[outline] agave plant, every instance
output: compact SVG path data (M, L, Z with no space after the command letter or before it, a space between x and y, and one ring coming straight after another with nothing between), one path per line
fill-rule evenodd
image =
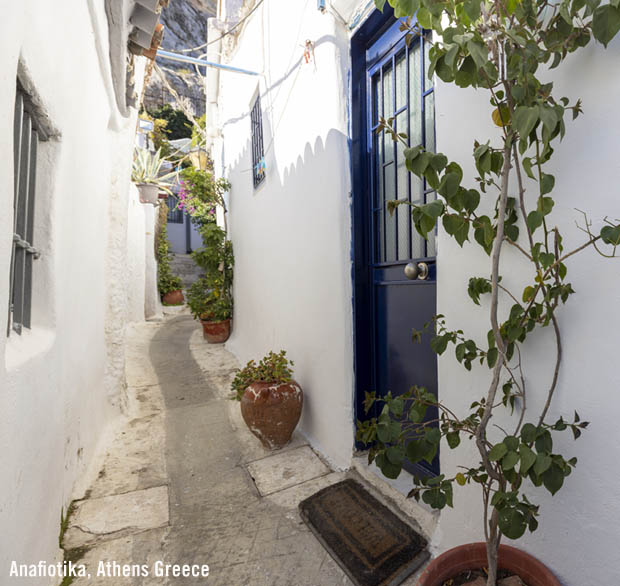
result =
M161 168L166 159L161 156L161 149L159 149L153 154L146 149L135 148L132 170L132 181L138 184L152 184L156 185L166 192L171 193L170 189L171 185L169 179L176 176L178 172L172 171L161 175Z

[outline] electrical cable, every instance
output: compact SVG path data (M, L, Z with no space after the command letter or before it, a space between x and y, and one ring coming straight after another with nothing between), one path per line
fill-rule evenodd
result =
M237 23L228 30L221 34L221 36L196 47L188 49L184 49L179 52L183 53L196 51L203 48L215 43L219 41L233 32L251 16L265 0L259 0L249 13Z

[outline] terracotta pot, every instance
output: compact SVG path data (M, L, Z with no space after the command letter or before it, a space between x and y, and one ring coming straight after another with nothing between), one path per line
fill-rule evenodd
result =
M464 571L488 567L485 543L479 542L462 545L449 550L433 560L426 568L418 580L417 586L442 586L444 582ZM498 567L518 575L529 586L562 586L547 567L534 557L516 548L505 545L500 545Z
M208 321L200 319L203 329L203 336L207 341L209 343L222 343L226 342L230 335L230 324L231 320L229 319L221 321Z
M241 412L244 420L250 430L262 443L267 449L276 449L285 446L290 440L301 414L303 403L303 393L301 387L294 381L287 383L256 382L247 387L241 399Z
M158 203L158 198L159 188L156 184L140 183L137 186L139 193L139 198L141 203L150 204L154 205Z
M177 290L166 293L163 297L162 300L164 304L171 305L179 305L183 304L184 300L184 296L181 290Z

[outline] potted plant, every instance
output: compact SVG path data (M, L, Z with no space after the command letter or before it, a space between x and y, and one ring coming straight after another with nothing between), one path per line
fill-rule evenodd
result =
M570 430L576 440L587 426L574 409L568 418L550 415L562 362L562 338L558 311L574 292L567 278L569 258L590 247L604 256L614 256L620 243L620 224L604 220L596 231L591 220L583 214L584 243L568 251L553 217L555 179L546 166L553 154L553 146L565 135L567 118L581 115L581 102L555 96L549 68L561 66L567 55L588 44L592 37L606 45L620 30L620 10L617 3L566 1L559 8L546 0L523 0L515 2L467 0L455 3L448 0L389 0L397 17L414 16L401 24L406 35L436 34L429 56L429 75L435 74L445 82L489 92L489 117L498 129L489 139L474 140L473 157L478 174L473 185L466 185L461 166L441 153L427 152L393 127L393 119L380 120L378 132L385 132L402 144L408 170L427 182L442 197L421 205L400 201L388 203L389 212L399 205L411 205L412 223L424 238L433 233L440 218L444 232L470 253L490 257L490 276L473 275L465 285L474 305L487 304L490 321L478 331L465 332L439 314L430 326L435 332L431 345L437 354L453 351L455 360L469 372L477 362L488 370L486 387L474 397L468 412L443 403L425 389L416 386L400 396L366 397L367 410L374 406L377 416L358 424L357 440L370 446L369 457L390 479L399 476L404 460L432 462L442 441L451 449L457 449L464 437L474 442L477 460L464 460L459 470L434 476L414 476L414 485L409 495L438 510L453 505L453 487L471 484L480 487L485 543L467 544L449 551L432 562L420 578L419 586L441 586L464 571L485 569L484 580L487 586L496 586L501 568L519 575L530 586L559 586L559 582L543 564L519 549L499 544L503 538L515 540L538 527L539 506L532 501L538 487L556 495L577 464L578 459L560 454L553 436ZM550 382L546 388L532 385L521 357L529 339L544 327L552 333L554 354L548 365ZM509 247L528 268L515 278L515 262L502 253ZM508 283L525 282L518 292ZM375 0L381 10L387 0ZM502 281L502 272L513 278Z
M195 318L201 321L205 339L211 343L221 343L226 341L230 334L233 305L232 298L232 288L234 259L232 244L226 237L224 230L212 222L201 224L199 230L204 246L192 253L193 259L202 270L205 275L193 284L188 293L188 303Z
M208 343L225 343L230 336L232 312L232 300L229 294L213 288L212 283L207 277L202 277L192 284L188 292L188 305L195 319L200 320L203 330L203 335Z
M155 205L159 202L158 195L161 190L171 194L170 188L171 183L167 180L177 175L175 171L162 174L162 167L166 159L161 157L161 148L152 154L148 149L135 148L132 170L132 180L137 186L141 203L149 203Z
M163 222L159 230L157 238L157 250L156 257L158 265L157 271L158 277L158 290L164 305L172 306L184 304L184 297L182 291L183 284L180 277L172 273L170 262L173 255L170 251L170 244L167 235L166 217L163 212L160 215L160 222L163 215Z
M283 350L276 354L272 350L256 364L254 360L249 361L244 368L238 371L232 383L233 399L240 401L242 416L251 432L269 449L281 448L289 442L301 415L303 403L303 393L300 386L292 379L294 362L287 359L285 350Z

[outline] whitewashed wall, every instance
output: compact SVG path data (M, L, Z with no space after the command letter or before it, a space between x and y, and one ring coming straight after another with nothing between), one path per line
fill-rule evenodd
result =
M352 448L353 395L350 257L351 224L349 210L350 171L347 146L348 32L330 14L322 15L310 4L267 0L245 26L229 63L264 73L259 79L228 73L221 73L220 118L224 136L216 142L216 163L231 180L230 222L236 257L234 332L228 346L243 361L260 356L270 349L286 348L296 363L296 373L307 395L301 429L318 449L337 466L347 466ZM538 490L531 494L542 504L540 530L517 543L541 559L569 586L596 586L616 582L620 571L615 538L620 521L620 465L617 459L620 376L617 364L620 311L620 260L605 260L589 250L569 262L570 279L576 292L560 315L564 344L564 365L551 416L570 417L575 409L592 424L577 443L569 432L554 439L560 452L579 457L578 467L555 498ZM576 57L556 83L559 95L583 99L584 115L574 123L567 120L567 138L558 146L552 169L556 176L554 221L565 230L567 249L584 241L574 222L581 219L575 208L584 209L598 227L605 215L620 218L620 123L615 113L620 92L620 43L616 40L607 51L593 45ZM463 251L439 229L438 312L445 314L451 325L486 336L488 307L474 308L465 292L469 276L490 274L489 258L467 245ZM473 140L494 134L486 95L453 87L437 82L437 148L461 163L470 160ZM432 542L436 553L458 544L482 539L480 497L476 489L457 489L454 509L444 510ZM464 412L471 402L486 394L488 375L486 368L468 373L448 353L439 360L439 396ZM259 89L262 98L267 168L267 181L255 191L252 186L249 110ZM540 389L551 379L554 344L549 331L535 337L525 359L529 387ZM464 458L476 456L465 444L457 452L442 449L442 471L451 475ZM298 64L304 39L315 40L317 68ZM514 277L520 261L507 250L506 282L522 288ZM340 1L334 3L348 19L366 5ZM470 180L475 176L473 165L464 165ZM541 399L529 398L533 411Z
M590 249L568 260L569 280L576 292L559 314L564 350L563 366L549 419L553 422L561 415L570 420L575 409L592 424L576 443L569 432L553 434L556 451L579 459L576 470L567 478L561 491L553 498L543 489L534 489L532 499L541 505L540 529L518 541L518 545L544 561L567 586L598 586L617 582L620 575L620 557L617 552L618 528L620 524L620 462L619 458L620 372L618 365L620 314L620 260L606 260ZM620 121L616 114L620 89L620 38L606 49L592 44L578 56L570 58L561 76L555 75L557 95L583 99L584 114L573 123L567 114L567 134L548 169L556 175L555 208L551 219L565 234L565 248L569 251L585 241L586 236L575 227L575 221L583 222L577 208L586 211L599 230L604 216L620 219ZM490 259L474 251L480 247L467 245L463 250L440 230L438 265L438 312L445 314L451 327L477 333L481 343L488 328L488 303L477 309L466 295L468 277L490 275ZM466 91L438 82L437 93L437 148L456 161L470 161L474 137L485 141L492 133L487 94L483 92ZM467 541L482 540L480 493L475 489L457 489L454 509L442 512L437 540L442 550ZM464 413L471 402L487 394L489 369L476 369L469 375L448 352L439 361L439 392L441 399L459 407L458 413ZM529 394L530 421L542 404L542 392L551 380L556 347L551 330L535 335L524 358ZM442 471L451 475L464 456L473 456L473 446L465 446L454 452L444 447L441 460ZM510 251L505 251L508 263L503 283L521 292L524 284L514 276L521 264ZM476 175L472 164L466 168L470 179Z
M140 290L127 295L127 288L141 287L144 300L144 274L128 253L127 218L129 183L135 116L125 119L116 114L106 62L108 58L107 24L102 2L26 0L4 3L0 32L2 47L0 58L0 150L0 289L0 445L3 453L0 481L0 575L7 576L10 562L27 563L57 560L61 509L79 494L99 441L120 410L125 320L144 319L144 301L139 302ZM21 336L4 334L8 304L13 211L13 119L17 70L20 60L61 138L40 144L38 182L34 241L44 254L34 262L33 328ZM142 263L144 259L145 220L136 209L131 221L140 231ZM21 579L22 584L48 584L48 579Z
M249 20L230 64L264 74L257 77L221 72L220 117L223 129L223 149L215 158L232 184L230 195L230 229L235 251L235 308L232 338L227 346L243 361L260 357L269 350L285 349L295 362L295 375L305 392L305 402L300 429L325 456L339 468L349 465L353 441L352 396L353 392L350 182L346 108L347 103L348 37L331 14L320 14L314 2L265 1ZM257 92L261 94L267 179L255 191L252 181L251 133L249 113ZM316 64L303 62L303 45L307 38L315 43Z

